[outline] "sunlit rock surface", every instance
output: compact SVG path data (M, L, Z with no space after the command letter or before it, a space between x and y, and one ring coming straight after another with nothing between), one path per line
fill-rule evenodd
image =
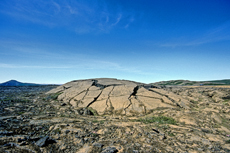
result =
M52 90L47 93L49 94L54 93L59 94L58 99L60 101L71 104L75 109L78 109L87 107L96 110L98 114L121 114L125 115L144 114L148 113L157 108L174 108L179 107L187 109L189 108L188 101L180 96L173 93L160 88L156 86L124 80L110 79L106 78L97 79L79 80L69 82Z

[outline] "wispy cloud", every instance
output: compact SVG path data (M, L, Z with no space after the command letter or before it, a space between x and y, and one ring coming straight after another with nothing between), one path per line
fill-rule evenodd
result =
M56 10L58 9L56 4L51 1L49 2L43 1L35 2L37 1L20 0L22 1L12 0L8 0L10 1L5 1L5 3L1 3L0 5L2 9L1 9L0 13L8 15L14 18L19 21L21 21L20 20L38 24L49 26L55 26L55 23L50 19L54 17L55 13L55 12L59 12ZM49 7L49 9L46 8Z
M141 75L153 75L157 73L154 73L154 70L150 71L151 70L146 70L142 67L132 66L126 66L119 63L109 61L101 60L95 60L91 59L89 63L82 65L84 68L89 69L93 69L95 70L100 69L108 71L116 71L125 73L129 73Z
M67 65L63 63L59 63L62 65L58 65L54 66L51 64L50 65L46 63L46 65L26 65L5 63L0 63L0 68L13 69L50 69L54 70L58 69L63 70L71 70L69 71L80 70L88 71L95 70L102 70L120 72L126 73L130 73L142 75L154 75L155 73L147 71L143 71L143 69L135 67L131 67L123 66L121 64L114 62L99 60L88 59L90 58L86 59L84 59L75 63L71 63Z
M7 40L0 39L0 46L1 50L0 54L8 57L9 58L13 56L18 58L29 57L27 58L40 59L63 59L64 57L62 52L58 52L50 51L49 47L50 48L54 48L52 44L46 43L40 42L42 43L36 42L30 42L17 40L11 39L5 39ZM54 46L58 47L57 48L59 47L58 44ZM53 50L55 49L51 49ZM80 56L79 54L78 56Z
M135 19L132 15L129 19L129 23L128 21L125 26L124 27L124 28L128 28L132 22L133 23L135 20Z
M14 58L19 60L9 63L5 61L5 63L0 63L0 68L29 69L29 68L36 69L49 69L72 70L70 71L77 70L92 70L115 71L125 73L131 73L136 74L149 75L154 74L147 70L142 67L134 66L128 66L121 63L110 60L104 60L104 57L81 53L77 53L70 51L64 51L64 55L62 51L50 51L49 48L53 48L52 44L38 43L28 43L23 41L17 40L0 40L0 47L7 48L2 50L0 53L1 57L6 57L11 59ZM28 58L33 65L22 65L22 63L27 63ZM56 48L51 50L55 50L60 47L56 44L55 46ZM99 60L95 60L95 56L97 59Z
M183 39L179 39L180 42L178 42L178 39L176 42L172 42L164 43L159 44L159 46L164 47L172 47L189 46L196 46L209 43L217 42L225 40L230 40L230 21L229 21L215 28L211 29L205 33L201 35L198 36L192 40L187 40L187 41Z
M111 25L112 26L113 26L117 25L120 21L122 17L122 14L119 14L117 18L116 17L116 22Z
M65 1L51 0L42 0L38 1L24 0L9 0L1 4L3 9L0 12L1 13L12 17L20 21L24 21L47 26L51 27L58 26L62 26L71 29L80 34L92 32L107 32L111 30L116 27L123 27L127 28L133 20L131 19L134 15L119 8L114 7L109 5L110 1L79 1L69 0Z
M44 66L30 65L16 65L12 64L0 63L0 68L17 69L25 69L29 68L36 69L69 69L73 67L65 66Z
M59 13L61 9L61 6L57 3L52 0L53 1L51 1L54 6L56 7L56 11L54 12Z

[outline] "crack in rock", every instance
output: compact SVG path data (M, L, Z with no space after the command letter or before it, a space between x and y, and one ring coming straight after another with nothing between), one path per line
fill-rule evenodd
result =
M128 98L129 102L130 102L128 106L125 108L124 109L126 115L126 109L128 109L132 104L131 97L133 97L131 96L136 97L137 92L140 87L141 86L137 86L135 87L134 87L133 91Z
M134 91L130 94L129 98L129 100L131 96L136 96L137 92L140 87L141 86L137 86L132 90Z
M107 112L108 108L114 108L112 105L110 98L110 96L113 91L115 87L114 85L113 87L109 93L108 95L108 99L106 101L106 106L107 106L105 110L106 110ZM108 102L109 100L110 106L111 107L109 107Z
M87 94L88 94L90 86L85 92L85 95L81 98L83 99L79 100L77 105L77 107L79 103L84 103L81 101L83 101Z
M96 101L97 101L98 97L99 98L103 91L103 88L100 93L99 93L97 97L95 97L93 101L89 103L86 107L88 107Z
M80 101L77 101L77 107L79 103L82 102L82 101L85 97L87 94L89 90L89 88L92 87L94 83L94 80L91 85L91 86L86 89L88 90L84 90L80 92L71 98L70 97L69 103L70 105L71 100L72 100L79 95L85 92L86 92L84 96Z
M146 114L146 107L142 101L136 96L135 95L135 99L141 104L142 104L142 105L144 108L144 114Z
M80 92L69 100L69 104L71 101L72 100L79 95L87 91L88 90L84 90ZM76 100L76 102L77 102L77 101ZM77 105L78 105L78 104L77 103Z
M181 108L184 108L182 106L178 104L175 100L171 98L167 95L165 95L156 91L149 89L148 90L150 91L158 94L162 96L164 96L174 103Z
M100 84L99 85L98 80L92 80L93 82L92 86L95 86L100 88L101 89L105 89L107 87L111 86L115 87L116 86L120 86L124 84L112 84L106 85Z

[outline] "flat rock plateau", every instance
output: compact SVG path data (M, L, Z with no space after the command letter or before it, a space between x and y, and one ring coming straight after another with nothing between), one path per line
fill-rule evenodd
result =
M60 86L0 87L0 152L34 153L125 153L144 153L155 152L176 153L185 152L183 153L198 152L218 153L230 152L230 86L162 86L151 84L145 84L132 81L103 78L98 79L78 80L72 81Z

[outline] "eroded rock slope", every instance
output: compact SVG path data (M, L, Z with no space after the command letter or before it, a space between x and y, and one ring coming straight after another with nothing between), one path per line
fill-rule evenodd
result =
M119 114L128 115L145 114L150 112L154 109L159 108L174 108L179 107L187 109L189 108L189 101L185 99L181 96L177 95L170 91L167 91L158 87L141 83L134 82L125 80L120 80L114 79L103 78L99 79L80 80L69 82L59 87L48 92L48 94L58 94L58 100L71 105L77 110L84 108L91 108L95 111L100 115L105 114Z

